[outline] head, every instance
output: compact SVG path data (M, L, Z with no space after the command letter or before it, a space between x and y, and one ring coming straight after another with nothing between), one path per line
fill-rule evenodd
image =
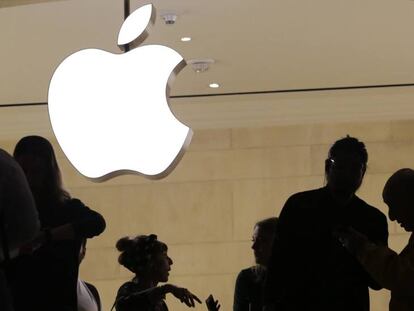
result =
M407 231L414 232L414 170L408 168L404 168L397 171L389 178L384 187L383 192L383 199L389 208L389 220L396 221Z
M256 263L260 265L267 266L268 262L270 258L272 247L276 232L278 218L274 217L272 218L268 218L260 221L255 224L253 232L252 241L253 243L251 247L253 249Z
M173 263L171 259L167 254L168 248L166 244L158 240L156 235L151 234L149 235L139 235L135 237L124 237L119 240L116 245L117 248L121 253L117 261L126 268L135 274L138 279L143 279L151 281L156 284L159 282L168 282L170 267Z
M15 147L13 155L22 168L25 174L35 199L37 200L41 197L47 196L54 200L60 201L69 196L62 188L61 176L52 145L47 139L39 136L26 136L19 141Z
M368 154L364 143L353 137L348 136L335 142L331 147L328 154L328 157L325 162L325 171L328 187L336 193L346 196L352 195L360 188L365 173L368 159Z

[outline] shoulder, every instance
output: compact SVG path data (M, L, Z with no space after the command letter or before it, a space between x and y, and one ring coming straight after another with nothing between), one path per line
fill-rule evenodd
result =
M240 279L246 279L250 278L253 274L253 267L249 267L249 268L244 269L240 271L237 278Z
M356 204L358 205L358 209L368 218L387 223L387 219L384 213L382 212L377 208L371 205L370 205L360 198L356 196Z
M2 149L0 149L0 167L3 172L4 168L9 168L14 167L16 162L13 160L12 156Z
M15 183L26 180L23 172L18 163L14 160L12 156L2 149L0 149L0 167L1 175L0 173L1 185L2 187L5 183L9 184L14 182Z
M6 166L10 166L12 162L13 163L15 163L12 156L7 152L4 150L0 148L0 165L1 167ZM15 165L13 164L12 165Z
M237 277L236 283L240 286L240 285L243 286L244 284L255 283L256 283L258 278L258 274L256 270L255 272L255 266L254 266L247 268L240 271Z
M387 216L378 209L368 204L357 196L356 201L356 205L354 210L356 218L358 219L355 225L356 225L357 229L369 237L374 243L378 243L387 244L388 236L388 227Z
M136 291L137 285L133 282L129 281L122 284L118 290L117 296L119 297L127 295L135 291Z
M66 200L65 199L64 204L67 206L73 208L87 208L85 204L80 200L76 198L71 198Z
M292 209L296 210L298 209L311 210L320 204L316 204L322 200L326 195L326 190L323 188L317 188L319 189L314 189L296 193L290 196L287 200L283 208L284 210L288 210Z
M0 148L0 187L3 189L0 194L3 195L8 195L10 190L14 190L14 193L19 191L22 186L28 189L28 185L23 171L20 166L7 152Z
M294 194L289 197L288 201L293 201L310 200L314 198L317 198L323 195L325 191L324 192L324 188L317 188L319 189L315 189L299 192Z

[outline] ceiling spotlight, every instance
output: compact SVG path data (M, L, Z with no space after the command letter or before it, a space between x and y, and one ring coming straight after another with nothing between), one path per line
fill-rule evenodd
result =
M175 13L171 12L170 13L166 13L161 15L164 20L165 24L167 25L171 25L175 24L177 17L177 15Z
M192 40L192 38L190 37L182 37L181 40L183 42L188 42Z
M216 62L212 59L189 59L191 60L186 60L187 64L191 65L193 69L196 73L199 73L204 72L208 70L211 63L212 64Z
M217 83L210 83L209 86L211 88L218 88L221 86Z

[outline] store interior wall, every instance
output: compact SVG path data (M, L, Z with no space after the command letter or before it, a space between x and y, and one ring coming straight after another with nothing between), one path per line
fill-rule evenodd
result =
M117 290L122 283L131 278L131 274L117 263L118 254L114 246L121 236L154 233L169 246L169 253L174 262L169 282L189 288L201 298L205 299L211 292L220 302L223 310L231 310L235 278L240 270L253 264L254 259L251 248L251 236L254 223L263 218L278 215L286 199L294 192L324 186L323 166L330 144L348 134L359 138L366 143L369 154L367 174L358 195L387 214L387 209L381 198L382 188L387 178L396 170L403 167L414 167L414 120L397 121L296 124L282 126L195 130L194 137L189 149L175 170L167 178L157 181L151 181L136 175L121 176L103 183L94 183L80 176L67 160L54 139L52 132L39 133L51 139L57 152L65 186L73 196L79 198L92 208L103 214L107 222L106 232L89 241L86 257L80 268L81 278L96 285L101 295L104 310L108 310L112 305ZM389 222L390 246L399 252L407 241L409 235L395 223ZM389 291L371 292L372 310L388 310ZM5 138L3 134L0 146L11 152L18 137ZM168 296L167 302L171 310L186 310L185 306ZM195 307L199 310L206 310L205 305ZM20 109L20 118L24 118L24 110Z

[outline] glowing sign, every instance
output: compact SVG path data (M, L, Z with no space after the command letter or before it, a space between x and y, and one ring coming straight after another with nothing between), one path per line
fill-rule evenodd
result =
M172 171L183 155L191 140L192 130L177 120L169 108L168 99L169 82L185 65L183 58L173 49L160 45L146 45L122 54L113 54L99 49L88 49L79 51L69 56L59 65L51 79L48 98L49 114L54 133L63 151L75 168L83 175L97 181L102 181L124 173L135 173L154 179L164 177ZM126 19L121 28L118 39L118 45L133 44L143 39L146 35L148 25L153 21L155 16L152 4L148 4L135 11Z

